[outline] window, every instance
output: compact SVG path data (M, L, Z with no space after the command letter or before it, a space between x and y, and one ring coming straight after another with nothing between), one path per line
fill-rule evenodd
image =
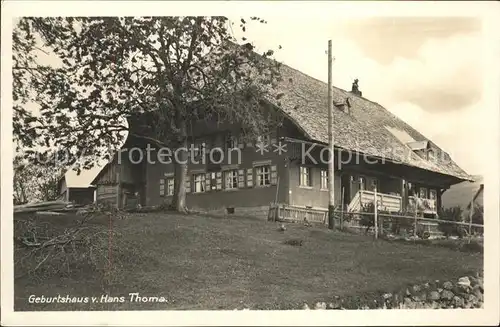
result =
M238 187L238 170L231 170L226 172L225 173L225 188L228 189L237 189Z
M194 177L194 193L198 193L205 192L205 173L200 173L202 174L195 174Z
M268 145L270 145L271 141L270 139L270 135L265 135L263 136L258 136L257 139L257 144Z
M216 190L217 188L217 181L216 174L215 172L211 172L210 174L211 178L211 190Z
M310 172L312 170L308 167L300 167L299 185L302 186L311 186L311 176Z
M174 193L174 178L168 178L167 181L166 186L167 184L167 190L166 195L168 196L172 196Z
M426 199L427 197L427 189L422 187L419 190L419 198Z
M436 190L432 189L430 189L429 192L429 198L432 200L436 200L437 198L437 194Z
M234 149L238 148L238 140L237 136L229 134L226 137L226 150Z
M321 170L321 189L328 189L328 171L326 170Z
M360 176L358 180L359 182L359 189L362 190L366 190L366 182L364 177L362 176Z
M160 186L160 196L164 196L165 194L165 179L161 179L159 180Z
M200 141L195 141L193 145L193 154L194 158L196 158L200 156L202 154L204 154L205 150L205 143Z
M378 192L379 190L378 185L378 181L377 179L373 179L371 182L372 191L375 191L375 187L376 188Z
M259 186L265 186L270 185L270 166L259 166L261 167L256 167L256 185Z

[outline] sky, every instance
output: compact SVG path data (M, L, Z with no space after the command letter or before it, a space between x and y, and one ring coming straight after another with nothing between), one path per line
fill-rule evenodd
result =
M484 118L481 55L482 29L481 20L467 17L385 17L353 18L342 20L319 17L304 18L264 17L268 24L251 23L244 34L259 50L273 49L277 60L327 83L327 42L331 38L333 58L332 79L335 86L349 90L354 79L359 79L359 87L365 98L377 102L408 123L447 152L469 174L484 174L481 161L483 137L481 125ZM234 22L233 31L238 38L243 35L239 27L239 18L231 17Z

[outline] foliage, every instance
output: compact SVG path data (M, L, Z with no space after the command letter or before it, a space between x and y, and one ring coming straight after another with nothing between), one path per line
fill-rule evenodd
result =
M459 206L448 208L442 208L439 214L440 219L452 222L461 222L463 219L463 209ZM457 236L461 237L465 236L466 230L465 232L464 226L459 225L451 223L440 222L438 227L443 233L445 237L452 236Z
M360 221L360 225L362 226L369 227L373 227L374 225L374 215L365 215L367 214L363 215ZM366 213L374 213L375 207L373 203L367 203L362 206L361 211L361 212Z
M457 206L450 208L442 208L439 215L441 220L446 220L452 222L469 222L470 209L464 210L461 206ZM468 234L468 227L463 225L454 224L450 223L443 222L439 224L440 230L447 236L456 236L463 237ZM484 225L484 209L482 205L475 203L472 215L472 223L477 224ZM476 230L480 234L484 233L483 232L482 228L472 227L473 234Z
M58 182L61 175L61 169L50 165L43 165L23 160L23 158L15 155L13 164L14 168L13 185L14 194L13 195L14 205L18 205L38 201L51 201L57 199L59 194L58 189Z
M238 122L246 135L258 135L265 133L272 127L273 113L261 103L262 99L283 96L273 91L279 76L279 64L271 59L273 51L269 50L260 55L254 52L251 43L236 46L227 17L76 17L36 18L30 17L19 20L14 33L14 82L20 89L14 97L21 105L34 100L40 107L40 118L23 118L28 113L20 105L16 113L23 125L13 129L20 139L32 146L35 139L46 146L54 145L71 151L71 158L84 157L83 167L93 166L95 157L111 158L112 154L128 135L135 136L157 146L168 146L173 149L186 146L190 135L189 124L197 120ZM185 210L185 177L188 166L184 163L177 163L174 195L174 208ZM33 54L37 47L35 33L41 41L60 61L60 67L32 66L35 62ZM23 86L23 81L29 78L28 87L36 90L38 96L32 96ZM244 32L248 23L242 18L240 27ZM181 150L180 162L185 162L187 153ZM266 23L257 17L251 17L252 21ZM153 124L140 122L144 117Z
M484 209L483 205L476 203L475 202L472 217L472 223L477 224L484 224Z

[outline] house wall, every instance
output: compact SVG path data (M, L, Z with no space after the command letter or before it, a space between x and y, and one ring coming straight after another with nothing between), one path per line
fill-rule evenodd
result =
M100 184L97 186L96 193L96 202L99 203L103 203L105 202L110 204L116 206L117 200L118 185L116 184Z
M302 206L308 206L320 208L327 208L329 201L328 189L321 189L321 170L328 170L327 166L323 165L305 165L311 168L312 179L312 183L311 187L300 186L300 168L301 164L298 162L293 162L290 167L290 204ZM382 176L372 176L347 170L335 170L334 195L335 205L341 205L342 201L342 187L344 190L345 202L349 203L350 201L360 189L359 177L362 177L365 190L373 190L374 181L379 187L379 192L388 193L395 193L401 189L401 180L393 179ZM345 175L345 178L341 177Z
M288 170L286 156L273 151L275 148L272 144L268 146L269 151L263 153L257 152L258 148L248 142L241 142L240 156L237 151L231 151L229 155L225 155L221 164L211 164L206 159L205 164L201 162L188 164L188 177L190 190L186 195L186 206L191 209L218 212L225 212L227 208L234 208L234 213L239 215L243 213L261 217L267 217L267 206L276 200L281 203L288 203ZM172 196L160 196L160 179L173 176L175 167L170 163L162 163L157 160L147 165L146 171L145 202L148 207L171 201ZM222 179L222 190L208 190L202 193L194 193L194 174L203 173L216 174L220 172ZM263 186L256 186L255 167L263 163L276 167L276 176L275 185ZM228 169L244 170L244 187L226 190L225 188L224 172ZM210 134L211 148L220 147L225 148L224 132ZM285 132L282 130L271 133L270 138L273 144L277 143L279 136ZM252 175L252 187L247 186L249 170ZM152 152L152 157L157 159L157 151ZM204 141L201 136L198 141Z
M321 170L328 170L327 166L321 165L303 165L310 168L311 174L311 187L300 186L300 169L301 165L300 162L295 161L290 164L289 176L289 203L293 205L302 206L309 206L315 208L328 208L329 200L329 194L327 189L321 189ZM334 190L335 204L340 206L341 200L341 186L340 171L335 171Z
M94 191L96 191L92 188L69 188L69 201L74 202L77 204L86 205L84 204L89 204L94 202Z
M94 183L97 187L95 196L96 202L107 202L115 205L118 200L120 208L127 207L134 207L138 204L145 205L145 180L146 158L145 151L142 150L143 159L140 161L140 152L136 150L129 152L134 146L131 142L127 142L122 151L115 156L112 162L107 165L97 177ZM134 195L138 192L138 196Z

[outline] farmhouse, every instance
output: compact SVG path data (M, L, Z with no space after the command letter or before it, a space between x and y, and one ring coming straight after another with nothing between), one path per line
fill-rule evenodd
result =
M238 125L214 121L198 121L191 124L192 135L190 141L197 150L191 157L188 167L186 203L188 208L239 214L249 214L265 217L271 203L315 209L326 209L328 205L327 174L327 125L328 119L327 84L283 64L281 70L282 80L277 91L284 94L279 101L265 99L262 104L282 115L282 124L268 135L262 135L256 140L245 139ZM350 211L357 211L374 199L375 187L379 208L391 212L416 211L422 216L436 216L444 192L452 185L471 179L450 157L444 150L380 105L363 97L356 80L351 91L333 88L334 113L335 174L334 179L336 204ZM116 159L100 172L93 182L97 187L97 201L114 201L120 207L137 205L152 206L171 201L174 189L174 168L172 163L143 161L139 163L122 153L120 165ZM146 148L145 142L130 136L122 149L134 147ZM213 161L215 151L223 156Z

